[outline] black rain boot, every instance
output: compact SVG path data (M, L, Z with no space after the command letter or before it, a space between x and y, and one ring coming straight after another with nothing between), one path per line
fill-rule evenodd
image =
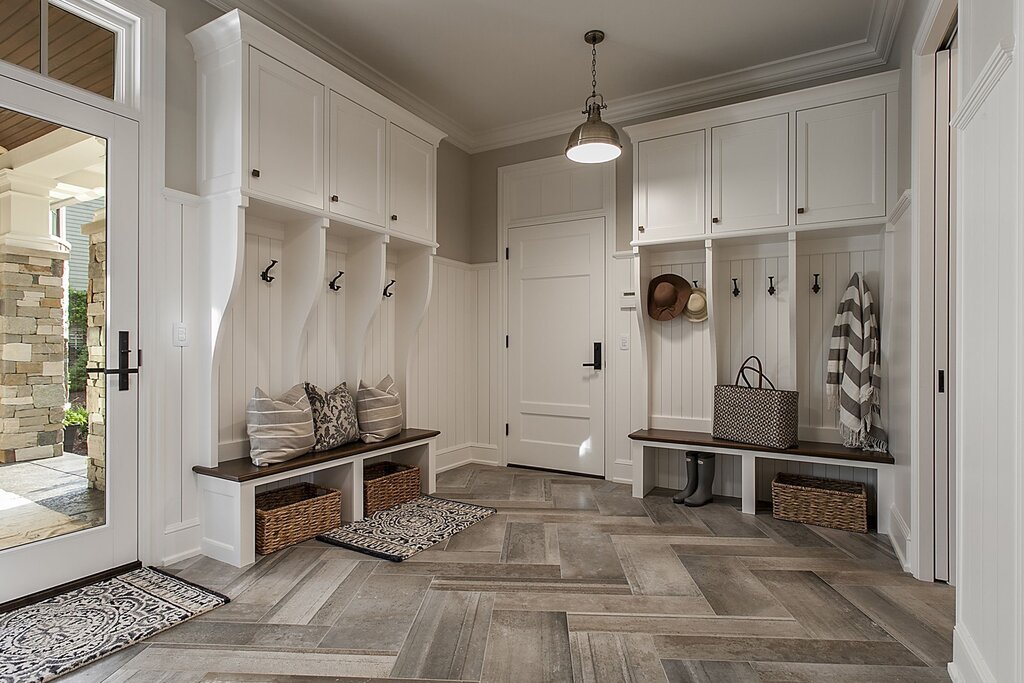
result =
M686 498L684 502L686 506L702 506L712 501L713 497L712 491L715 474L715 455L707 453L700 453L697 459L698 478L699 482L698 489L694 494Z
M687 475L686 485L684 489L673 497L673 502L677 504L681 504L698 489L698 474L697 459L700 454L695 452L687 452L685 456L685 460Z

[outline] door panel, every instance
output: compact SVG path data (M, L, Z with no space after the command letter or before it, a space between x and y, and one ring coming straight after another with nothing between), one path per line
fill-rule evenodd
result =
M42 129L43 136L12 149L3 162L7 179L34 177L33 184L19 187L19 220L3 226L10 214L0 216L0 234L5 245L4 270L22 266L36 270L31 278L4 278L1 301L35 301L37 305L12 310L1 306L0 344L6 361L0 367L4 416L0 463L0 564L4 569L0 589L0 603L135 561L138 557L138 374L106 374L124 364L135 373L138 356L139 139L136 122L0 76L0 107L54 126ZM86 417L86 438L75 440L62 424L79 404ZM121 356L118 339L124 334L129 352ZM25 370L25 386L20 388L19 369Z
M395 232L425 240L433 240L432 218L434 209L432 189L433 161L433 145L393 124L389 124L390 168L390 194L391 212L390 229Z
M596 475L604 475L604 370L583 366L594 361L595 342L603 343L605 321L604 304L605 280L604 263L605 241L605 219L589 219L510 229L509 234L509 463Z
M712 233L784 226L788 225L788 172L789 166L788 113L770 117L723 126L712 129Z
M885 119L886 99L884 95L872 97L797 112L797 224L881 217L886 216L885 175L886 134Z
M323 157L324 143L324 86L257 50L251 48L250 57L249 129L249 187L252 191L321 209L324 203Z
M705 134L702 130L689 133L640 142L638 146L638 231L636 237L639 242L656 242L705 233L705 182Z
M386 226L386 122L384 118L341 95L331 91L331 148L330 211L335 213L382 227Z

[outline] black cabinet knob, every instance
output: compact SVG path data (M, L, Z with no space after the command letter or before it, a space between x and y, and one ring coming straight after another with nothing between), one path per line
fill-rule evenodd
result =
M257 169L253 169L251 173L252 177L257 178L261 177L260 176L260 171Z
M720 221L721 220L717 217L713 217L712 219L712 223L714 224L718 224Z
M390 218L391 218L392 221L396 221L398 220L398 216L396 214L392 214Z
M797 214L804 214L805 212L805 208L801 207L799 208L797 208Z
M331 195L330 200L332 202L337 202L340 200L339 199L338 195L334 194L335 195Z
M641 226L638 226L638 232L640 233L644 233L645 231L645 229L643 225L639 225Z

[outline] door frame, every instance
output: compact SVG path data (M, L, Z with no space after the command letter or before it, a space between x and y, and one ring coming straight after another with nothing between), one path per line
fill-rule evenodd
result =
M165 10L149 0L59 0L59 4L89 16L113 30L120 36L124 60L119 62L118 71L123 87L118 87L119 100L112 100L0 60L0 75L28 85L134 121L139 125L139 307L137 348L145 348L146 371L138 376L139 415L138 468L138 559L145 564L164 564L164 497L159 478L162 468L164 446L160 437L163 402L159 389L163 384L159 375L171 344L170 334L157 329L158 313L156 305L163 267L163 196L165 177L165 91L166 27ZM164 336L166 344L157 343Z
M498 376L502 388L497 391L499 423L498 428L497 461L499 466L507 466L507 438L504 425L509 422L508 390L508 355L504 340L509 334L509 272L507 255L509 227L521 227L588 218L604 218L606 237L604 261L605 275L605 321L604 340L606 373L604 390L605 406L605 435L604 478L610 480L615 470L615 438L613 421L608 419L612 413L614 396L614 375L608 372L614 361L610 341L613 335L614 307L616 301L611 263L616 250L616 162L605 163L596 167L602 174L602 204L599 209L546 215L523 221L512 221L507 193L510 181L520 177L556 172L577 170L584 167L561 155L499 167L497 171L497 235L499 274L498 282L499 310L498 366Z

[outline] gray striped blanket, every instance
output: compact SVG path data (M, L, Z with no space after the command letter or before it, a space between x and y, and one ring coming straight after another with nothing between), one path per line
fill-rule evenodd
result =
M885 452L888 448L886 432L882 429L880 410L881 368L880 333L872 296L860 273L854 273L840 303L832 331L828 360L826 386L830 407L838 410L841 434L846 447Z

